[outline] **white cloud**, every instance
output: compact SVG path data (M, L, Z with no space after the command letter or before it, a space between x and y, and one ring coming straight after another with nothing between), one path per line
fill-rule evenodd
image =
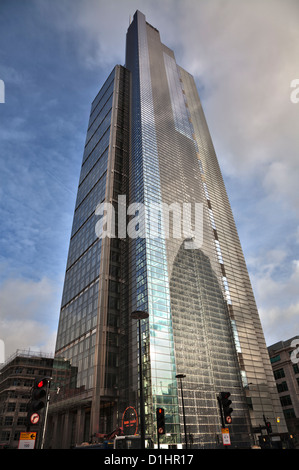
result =
M264 176L263 185L268 195L271 194L271 198L275 201L280 200L284 198L289 208L295 209L299 215L298 179L299 171L299 160L293 160L287 158L281 161L275 161L269 164L267 171Z
M258 255L252 278L267 338L298 329L298 266L289 262L290 253L299 247L291 247L290 241L283 243L299 225L295 218L292 227L281 211L287 208L299 210L297 185L299 137L298 128L299 105L290 101L290 82L299 76L299 36L298 21L299 5L297 0L253 0L249 2L237 0L184 0L141 0L112 0L106 3L102 0L51 2L37 0L34 7L46 20L49 27L43 40L53 41L49 31L57 31L60 46L69 52L69 45L73 41L71 51L78 55L81 66L99 77L99 86L104 82L103 71L125 61L125 36L130 16L138 9L144 13L148 22L160 30L162 42L174 50L179 64L195 75L212 137L223 173L231 178L233 189L235 180L240 194L232 195L237 205L239 197L250 237L250 255ZM53 153L53 167L45 164L45 152L40 153L41 166L36 164L27 171L24 162L18 164L22 178L16 179L17 172L11 172L7 160L5 168L6 189L10 187L12 196L6 210L15 205L14 220L4 217L10 236L5 239L4 249L17 255L25 266L29 260L40 258L32 247L28 256L29 243L42 233L41 224L33 225L32 220L42 220L38 208L42 193L32 191L29 204L36 212L33 218L31 211L26 213L26 225L16 213L25 208L30 190L40 183L49 191L49 173L56 179L55 164L61 171L60 175L69 173L69 167ZM0 305L0 337L3 331L12 349L35 344L46 345L50 332L37 319L38 306L53 305L53 299L56 295L47 279L31 283L17 280L4 284L0 291L6 310ZM19 116L1 133L6 143L23 142L22 154L31 156L32 148L25 145L33 136ZM7 81L19 87L26 78L32 92L31 73L6 67ZM47 119L44 128L48 137L49 128L57 140L66 123L57 120L51 127ZM23 227L20 238L11 250L13 226ZM64 153L66 147L78 145L73 136L67 143L58 142ZM263 236L268 248L262 254L257 243L261 241ZM246 218L246 211L256 205L258 214L252 218L252 210ZM50 195L46 200L53 210L55 200ZM51 314L59 315L57 300ZM55 216L53 227L63 223ZM56 103L52 101L43 100L44 106ZM282 222L270 226L275 217ZM52 246L46 237L41 244ZM26 193L21 191L27 180ZM47 66L40 58L40 67ZM52 190L57 204L57 193ZM20 197L25 202L20 207ZM273 337L273 342L283 338ZM69 134L77 135L69 128ZM293 259L299 255L292 253Z
M4 282L0 288L0 338L5 342L5 348L6 358L18 349L29 349L40 350L43 352L54 352L55 341L58 318L58 302L57 287L50 279L44 278L38 281L19 279L9 279Z
M298 210L299 204L298 193L296 189L295 178L298 174L298 151L299 145L298 122L299 105L292 104L290 100L290 82L299 75L298 57L299 53L299 31L297 27L297 19L299 12L299 3L292 1L257 1L245 2L233 0L226 1L216 0L212 2L184 2L178 30L178 40L183 42L182 65L194 74L202 91L205 112L223 172L236 178L256 178L256 184L262 184L268 195L274 198L288 198L290 205Z
M295 209L299 210L299 203L294 175L298 174L298 160L299 136L297 127L299 107L290 102L290 82L299 75L298 59L299 53L299 31L297 27L299 5L297 1L263 0L253 0L249 2L237 0L214 0L210 2L199 0L151 2L130 0L105 2L101 0L91 0L88 5L75 1L66 15L66 3L57 9L58 27L64 31L70 31L74 28L82 32L85 39L78 44L78 52L84 65L93 70L125 62L125 37L130 18L138 8L146 15L146 19L160 31L161 40L175 51L177 61L195 76L203 98L206 115L223 173L239 178L254 178L267 192L272 199L287 198ZM45 3L42 8L49 9L49 5Z
M274 250L267 253L264 260L268 259L268 264L257 259L255 261L251 260L250 266L256 268L256 273L251 275L255 295L267 343L269 345L281 340L286 340L299 333L299 305L298 296L299 274L299 260L294 260L291 264L292 270L290 275L277 275L285 261L286 253L282 250Z
M260 308L259 312L267 341L268 346L282 340L288 340L294 336L298 335L299 327L299 302L290 305L285 309L283 309L278 306L269 308Z

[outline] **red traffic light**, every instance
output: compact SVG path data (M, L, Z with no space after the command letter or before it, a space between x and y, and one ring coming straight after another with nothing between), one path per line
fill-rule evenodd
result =
M39 379L41 378L36 378L34 382L33 387L31 394L31 400L29 403L28 407L28 411L35 412L36 412L40 410L46 406L47 398L47 389L48 383L47 378Z
M39 389L46 388L48 384L48 379L46 378L36 378L34 382L33 388L35 389Z
M230 400L230 396L231 396L230 392L221 392L219 396L219 402L222 409L224 420L226 424L231 424L232 422L231 413L233 412L233 408L231 408L232 401Z
M164 408L158 408L156 409L157 421L157 428L158 434L165 434L165 423L164 412Z

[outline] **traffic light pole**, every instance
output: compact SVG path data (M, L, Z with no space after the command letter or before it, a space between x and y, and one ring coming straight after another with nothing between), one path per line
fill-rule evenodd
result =
M224 433L229 436L229 432L224 431L227 429L227 425L231 423L231 419L230 414L233 410L231 407L230 409L231 401L227 399L231 396L229 392L220 392L220 393L217 397L221 419L222 431L221 429L222 434L223 444L225 448L228 448L228 445L230 445L230 440L229 438L229 442L224 442Z
M224 428L225 427L223 413L222 408L221 401L219 396L217 396L217 400L218 402L219 408L221 419L222 428Z
M158 407L156 410L156 419L157 433L157 437L158 449L160 449L160 435L165 434L165 423L164 408L162 408Z
M30 426L38 426L38 439L36 444L38 448L43 448L44 442L47 419L48 410L50 395L49 396L50 383L52 379L50 376L48 376L41 379L40 377L35 378L34 382L32 387L30 400L27 405L27 424L26 428L27 432L30 432ZM41 411L44 407L45 409L44 413Z
M265 426L269 440L270 449L271 447L272 449L272 444L270 435L269 424L271 423L267 422L265 415L263 413L263 418L265 425Z

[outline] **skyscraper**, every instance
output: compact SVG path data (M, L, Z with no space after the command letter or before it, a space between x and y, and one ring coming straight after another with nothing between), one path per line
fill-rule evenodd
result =
M229 426L232 446L252 445L252 429L262 424L265 413L276 433L276 417L282 414L263 333L241 246L220 170L193 77L176 63L174 53L161 42L159 31L148 23L142 13L137 11L127 33L125 67L116 66L92 103L72 229L55 352L57 370L55 385L59 390L50 407L49 439L54 447L61 441L59 430L64 427L62 447L105 435L120 427L124 432L137 433L140 416L140 384L144 393L145 435L157 443L156 406L165 408L166 434L161 436L160 443L175 445L185 444L184 421L188 443L197 448L212 448L218 445L217 436L221 435L221 417L217 398L222 391L230 392L233 406L232 422ZM146 312L149 317L138 321L131 314L137 311ZM286 431L281 420L279 431ZM126 419L131 410L133 419Z

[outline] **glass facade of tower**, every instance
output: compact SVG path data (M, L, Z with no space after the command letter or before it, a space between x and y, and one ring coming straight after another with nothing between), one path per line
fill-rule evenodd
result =
M132 182L129 195L131 204L138 203L143 204L144 212L140 217L140 228L142 238L137 238L130 242L131 249L130 253L131 271L131 300L132 310L146 310L149 314L149 319L144 326L149 340L149 352L148 363L150 383L145 392L147 432L156 438L155 423L155 407L164 407L168 429L174 443L179 442L178 398L177 394L175 361L171 313L168 266L165 240L159 228L159 215L153 216L149 209L154 205L159 205L162 200L159 157L155 122L154 117L155 112L152 91L146 29L146 23L137 19L131 26L127 39L127 68L132 71L132 124L130 181ZM155 228L158 236L152 237L150 231Z
M266 413L275 429L275 417L282 415L263 334L236 228L220 170L193 77L176 63L174 52L161 42L159 32L147 22L143 14L137 11L128 29L125 67L116 66L92 104L80 179L69 251L56 348L56 362L61 371L64 359L72 387L64 387L58 373L57 384L61 390L51 406L53 432L66 421L70 430L68 443L74 443L76 436L102 436L124 425L124 411L132 406L139 415L140 391L139 365L142 360L146 436L157 442L156 407L164 407L166 419L166 435L161 436L160 443L172 445L184 443L184 420L180 384L175 376L183 373L184 408L188 437L194 448L216 448L221 431L221 422L217 397L221 391L230 391L233 404L233 421L229 428L232 446L243 447L252 444L251 426L258 426ZM115 233L104 237L99 235L109 224L106 214L97 209L102 202L114 205ZM139 323L130 315L136 310L148 312L148 318ZM280 421L280 433L285 425Z
M65 438L70 446L85 440L89 441L91 434L99 433L101 429L112 430L115 425L117 412L115 405L118 393L120 350L125 341L120 341L120 325L126 325L124 312L127 308L125 300L127 287L125 287L127 274L126 263L121 261L126 257L125 242L119 239L101 236L101 232L107 228L103 223L104 213L100 208L103 203L116 202L119 194L124 194L126 190L126 168L128 164L129 140L129 72L121 66L116 66L92 103L78 189L69 249L55 352L53 391L50 410L50 430L48 438L52 446L65 446ZM62 438L57 430L69 425L72 432L66 437ZM59 389L59 395L53 392ZM89 430L93 425L93 433Z
M134 284L137 290L141 286L146 295L143 304L138 303L141 299L137 297L136 308L149 311L150 366L155 370L157 338L160 352L162 345L170 344L174 357L172 372L172 388L180 395L175 378L175 374L185 374L184 389L185 414L189 432L193 438L193 445L213 448L219 424L219 413L217 395L224 387L234 391L234 421L233 438L240 446L249 442L248 415L242 392L242 385L224 291L218 283L222 278L219 265L215 263L215 248L213 243L211 222L212 212L206 201L206 188L203 179L203 169L182 78L182 73L175 60L174 53L161 43L158 31L146 22L142 14L138 13L128 32L126 67L131 71L133 88L136 94L132 99L136 111L133 120L131 158L139 163L143 185L138 185L139 194L144 194L145 216L152 204L166 204L170 208L175 205L182 212L186 204L190 205L190 220L186 217L181 231L174 238L170 232L166 238L165 229L169 222L160 217L160 236L142 240L144 257L147 261L145 265L144 278L136 278ZM191 250L186 244L196 222L194 208L197 203L203 204L203 249ZM167 308L167 337L160 334L158 320L165 307L156 303L159 297ZM157 293L156 281L151 272L151 260L155 256L160 272L161 286ZM179 413L181 425L183 421L182 403L180 399ZM152 387L152 404L155 400L157 387ZM160 357L158 367L163 375L162 362ZM162 407L161 398L156 395L157 402ZM138 172L133 168L132 181ZM158 224L150 216L150 224ZM177 412L172 405L171 415ZM145 173L149 167L150 178ZM174 218L172 227L177 228ZM136 200L134 192L131 201ZM171 357L170 351L164 355ZM134 139L134 131L138 138Z

